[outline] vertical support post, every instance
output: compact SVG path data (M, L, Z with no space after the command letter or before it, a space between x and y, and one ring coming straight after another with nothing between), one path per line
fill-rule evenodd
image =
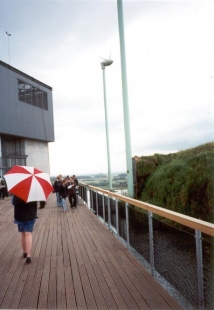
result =
M109 137L108 120L107 102L106 97L106 90L105 73L105 66L102 66L103 77L103 81L104 97L104 101L105 117L106 135L107 151L108 169L109 188L111 191L112 189L112 184L111 167L110 154Z
M111 223L110 210L110 198L108 195L108 225L110 231Z
M122 84L123 101L124 119L125 140L126 146L126 156L127 170L128 192L129 197L133 198L134 196L133 174L132 160L131 147L130 128L129 117L128 91L127 86L127 78L126 65L125 44L124 32L123 11L122 0L117 0L118 12L119 33L120 41L121 62Z
M129 216L128 207L128 203L125 203L125 207L126 219L126 226L127 240L128 249L130 252L130 247L129 232Z
M91 204L91 208L95 213L94 206L93 195L93 191L92 190L88 190L90 191L90 198Z
M198 286L198 295L199 305L199 309L204 309L204 290L203 271L203 266L202 247L202 238L201 231L195 230L196 249L197 268Z
M88 200L87 191L87 187L84 187L83 190L84 196L85 200L84 198L86 205L88 205Z
M116 215L116 225L117 235L119 235L119 224L118 209L118 200L116 197L115 201Z
M86 187L84 186L79 185L79 195L78 193L80 199L81 198L84 202L85 204L87 199L86 196Z
M153 213L150 211L148 211L148 215L149 229L149 236L150 252L150 259L151 273L154 278L154 245L153 228Z
M97 218L99 216L98 211L98 193L96 191L96 206Z
M90 195L90 191L86 186L86 193L87 205L90 210L91 208L91 204Z
M103 219L105 223L105 204L104 197L104 193L102 193L102 198L103 212Z
M79 185L79 198L81 198L84 202L85 204L86 202L86 193L85 195L86 191L86 188L83 186Z

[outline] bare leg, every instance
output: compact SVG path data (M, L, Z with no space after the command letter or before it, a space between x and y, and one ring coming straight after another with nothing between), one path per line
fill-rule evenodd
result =
M21 241L24 254L25 253L27 253L27 257L31 257L32 241L32 233L30 232L22 232L21 235Z
M23 253L26 253L26 247L25 236L25 232L21 232L21 243L23 251Z

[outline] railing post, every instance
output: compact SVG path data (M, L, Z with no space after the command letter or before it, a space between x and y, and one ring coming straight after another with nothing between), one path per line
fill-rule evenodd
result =
M119 235L119 224L118 209L118 200L116 197L115 201L116 215L116 225L117 235Z
M82 200L85 201L85 200L84 197L85 199L84 194L84 187L83 186L79 186L79 198L80 196Z
M103 219L105 223L105 206L104 193L102 194L102 198L103 212Z
M99 216L98 211L98 192L96 192L96 208L97 216Z
M203 272L203 266L202 247L202 238L201 231L195 230L196 248L197 267L198 286L198 293L199 309L204 309L204 291Z
M93 205L94 207L93 200L93 193L89 188L89 192L91 204L91 209L94 211Z
M129 234L129 217L128 208L128 204L126 201L125 206L126 220L126 227L127 239L127 243L129 251L130 251L130 247Z
M148 215L149 229L149 236L150 252L150 259L151 273L154 278L154 246L153 229L153 213L150 211L148 211Z
M110 231L111 222L110 213L110 198L108 195L108 227Z
M87 203L86 203L89 209L91 209L91 204L90 195L90 191L86 186L86 197Z

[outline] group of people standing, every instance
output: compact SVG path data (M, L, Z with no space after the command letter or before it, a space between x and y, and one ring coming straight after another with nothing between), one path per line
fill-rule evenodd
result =
M65 213L67 211L66 202L66 201L67 196L69 201L71 209L72 208L76 208L78 203L78 194L79 184L77 179L75 175L71 176L73 177L68 176L62 179L62 175L58 175L53 185L54 191L55 194L56 192L56 196L57 206L62 208Z

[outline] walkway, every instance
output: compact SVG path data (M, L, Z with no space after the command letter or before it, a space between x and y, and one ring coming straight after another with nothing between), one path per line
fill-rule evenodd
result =
M21 256L20 237L16 226L13 222L13 208L10 197L0 201L0 309L101 309L182 309L178 304L156 281L114 236L81 201L77 209L70 209L65 214L60 208L55 206L55 195L51 194L45 209L38 209L38 218L33 235L33 248L32 263L27 265Z

